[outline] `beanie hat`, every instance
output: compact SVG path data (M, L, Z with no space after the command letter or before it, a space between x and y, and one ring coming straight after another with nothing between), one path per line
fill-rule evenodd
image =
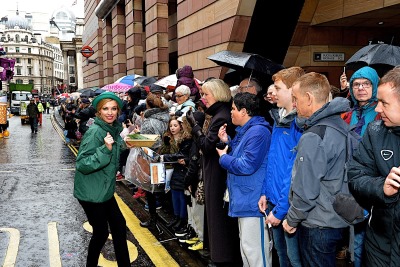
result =
M97 111L97 104L98 104L100 100L106 99L110 99L115 100L118 104L119 108L121 109L123 105L122 100L116 95L112 92L109 92L107 91L102 93L96 97L95 98L92 103L92 105Z

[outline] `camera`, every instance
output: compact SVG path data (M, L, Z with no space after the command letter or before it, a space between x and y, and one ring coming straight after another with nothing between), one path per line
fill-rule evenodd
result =
M127 119L123 122L126 124L127 124L127 125L131 123L129 119Z
M224 148L228 145L226 143L222 142L218 142L216 145L217 148L221 150L226 149Z

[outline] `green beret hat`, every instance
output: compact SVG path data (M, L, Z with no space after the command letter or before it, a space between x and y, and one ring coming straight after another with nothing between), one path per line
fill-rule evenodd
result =
M115 100L118 104L119 108L121 109L123 105L122 100L116 95L112 92L109 92L108 91L101 93L101 94L94 98L93 103L92 101L92 105L97 111L97 104L98 104L100 100L106 99L110 99Z

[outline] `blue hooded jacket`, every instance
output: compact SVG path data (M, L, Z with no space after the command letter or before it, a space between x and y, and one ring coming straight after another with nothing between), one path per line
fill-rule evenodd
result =
M266 196L268 202L270 202L275 206L272 210L275 217L280 220L283 220L289 208L289 193L291 181L291 172L294 161L296 157L296 147L300 139L303 130L296 125L297 112L294 110L283 118L279 119L278 110L270 110L275 122L272 133L272 138L268 158L267 173L263 184L262 195Z
M266 174L266 169L268 157L268 153L271 139L271 127L262 116L254 116L245 125L236 127L236 134L233 140L228 144L231 148L231 152L221 156L219 161L221 166L228 171L227 185L229 193L229 210L228 215L232 217L262 217L263 215L259 210L258 203L261 193L263 181Z
M377 73L373 68L367 66L362 68L361 68L354 73L350 79L349 83L350 85L350 93L352 100L355 104L351 111L347 112L342 116L345 121L351 125L356 125L355 130L358 134L363 135L366 129L369 122L376 120L380 118L379 114L375 110L377 103L377 90L379 81L379 77ZM366 105L360 106L354 95L353 85L353 81L360 78L368 79L372 85L372 95L370 99Z

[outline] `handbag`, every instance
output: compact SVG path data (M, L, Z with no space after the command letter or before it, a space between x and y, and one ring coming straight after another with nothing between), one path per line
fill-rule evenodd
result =
M200 205L204 205L205 201L204 183L204 182L205 181L201 180L198 183L198 184L195 196L196 200L196 203Z

